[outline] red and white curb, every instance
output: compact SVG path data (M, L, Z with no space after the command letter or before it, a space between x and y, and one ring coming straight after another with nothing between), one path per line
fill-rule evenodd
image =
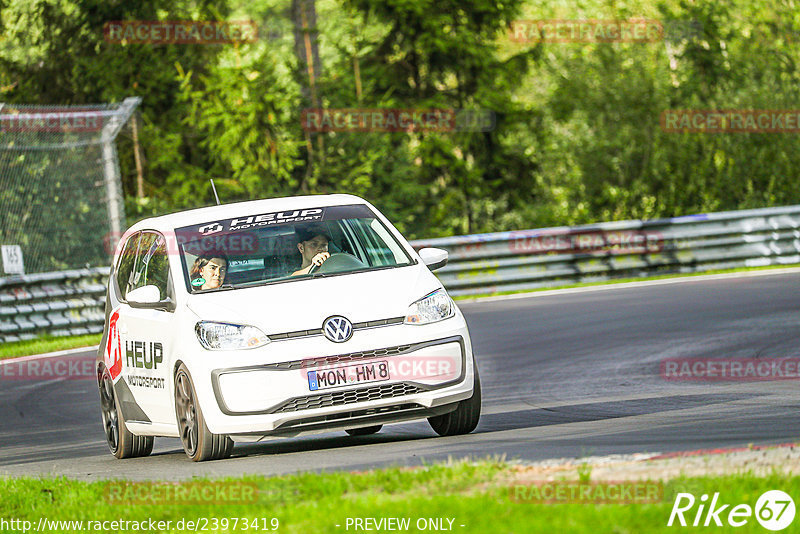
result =
M690 451L679 451L660 454L648 458L648 460L655 460L707 455L718 455L743 452L783 448L789 448L800 447L800 443L793 442L791 443L784 443L772 445L756 445L745 447L717 448L709 449L701 449Z
M559 467L573 467L584 465L602 466L620 463L633 463L680 458L702 456L711 456L763 450L786 448L794 449L796 447L800 448L800 442L765 445L754 445L739 447L700 449L684 451L625 454L614 454L602 456L592 456L580 458L556 458L532 462L522 461L511 462L512 464L527 467L538 467L542 468Z

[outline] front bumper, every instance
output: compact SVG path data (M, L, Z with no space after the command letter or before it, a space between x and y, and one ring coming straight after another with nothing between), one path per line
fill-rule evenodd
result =
M335 344L321 337L273 342L267 347L293 358L264 357L261 363L215 367L207 373L192 371L193 377L208 376L208 380L195 380L199 401L210 432L231 435L238 441L252 441L268 436L290 436L425 418L453 410L461 400L471 397L473 386L473 361L471 345L465 323L460 315L456 318L425 326L395 325L363 332L346 344ZM390 369L388 379L311 390L309 375L343 367L382 363Z

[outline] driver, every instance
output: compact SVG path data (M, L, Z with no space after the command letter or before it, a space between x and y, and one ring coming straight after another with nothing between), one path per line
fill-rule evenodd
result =
M330 256L328 249L328 244L331 239L328 233L323 227L313 225L305 227L297 227L295 231L298 242L297 246L302 258L300 269L290 274L293 276L308 274L311 268L315 266L321 266Z
M219 288L224 282L227 271L228 261L224 254L204 254L197 257L190 270L190 280L193 287L197 290L206 290Z

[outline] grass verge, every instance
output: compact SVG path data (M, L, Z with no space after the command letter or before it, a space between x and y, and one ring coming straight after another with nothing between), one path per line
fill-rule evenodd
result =
M46 337L32 340L13 342L0 344L0 359L5 359L23 356L39 354L68 349L95 346L99 344L102 336L101 334L89 334L89 335L61 337Z
M467 295L453 296L454 300L461 300L465 301L488 297L540 292L554 290L609 285L634 282L644 282L648 281L678 278L688 278L708 275L770 270L792 268L800 267L800 264L789 264L785 265L773 265L757 267L748 267L729 269L713 270L691 273L678 273L643 277L621 278L604 281L583 283L572 283L533 289L506 291L502 291L472 295Z
M719 491L719 504L730 504L720 518L724 523L733 506L744 503L754 508L760 495L769 490L779 489L795 497L800 495L800 477L775 472L765 477L746 474L675 479L664 484L663 498L648 504L547 504L518 499L515 489L520 482L511 465L487 459L479 462L457 462L417 468L391 468L358 473L307 473L269 478L252 477L191 481L183 484L195 487L217 487L221 484L257 486L256 501L243 504L219 503L219 490L211 491L212 497L201 504L181 504L146 485L130 491L128 496L162 495L158 504L133 504L124 500L113 501L110 486L119 487L119 482L87 482L64 479L0 479L0 527L13 532L13 526L1 520L29 521L34 531L42 517L50 521L82 521L83 531L91 530L90 521L170 521L157 528L166 532L205 531L220 532L273 531L277 519L277 532L296 533L355 532L354 518L409 518L407 532L431 531L419 527L430 518L442 530L468 533L521 532L630 533L675 531L666 525L678 492L691 491L698 500L686 516L689 526L694 519L702 493L712 496ZM734 529L727 525L719 531L764 532L763 528L752 515L743 527ZM79 526L47 523L49 531L76 532ZM129 525L117 525L115 530L132 531Z

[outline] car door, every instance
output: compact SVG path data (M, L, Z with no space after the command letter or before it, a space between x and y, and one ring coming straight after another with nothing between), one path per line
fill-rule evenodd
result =
M151 309L139 307L127 301L127 297L132 291L147 286L154 286L158 288L161 301L169 297L174 301L174 291L172 286L165 237L155 231L144 231L139 235L136 258L126 282L120 281L120 290L123 301L120 306L118 323L122 345L123 376L136 403L152 423L175 423L173 400L170 394L170 374L169 357L175 341L171 333L175 330L173 322L174 312L163 309Z

